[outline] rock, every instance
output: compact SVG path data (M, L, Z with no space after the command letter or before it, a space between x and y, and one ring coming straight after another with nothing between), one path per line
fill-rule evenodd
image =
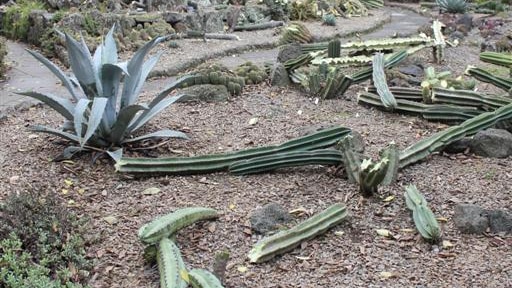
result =
M422 78L424 74L424 68L420 65L412 64L407 66L399 67L398 69L401 73L415 77L417 77Z
M472 140L472 139L467 137L456 141L446 146L443 150L445 152L451 154L464 153L469 147Z
M278 53L277 60L278 62L283 63L291 59L294 59L301 55L302 55L302 49L300 45L301 44L295 43L293 44L289 44L281 46Z
M60 9L64 8L79 7L82 1L78 0L45 0L46 3L49 7L60 10Z
M203 31L203 22L204 24L204 32L209 33L216 33L224 31L224 24L223 20L225 15L224 16L224 11L216 10L209 8L203 8L199 11L202 13L187 13L185 17L185 23L189 29L199 31Z
M470 144L471 151L476 154L485 157L499 158L503 158L507 157L512 154L512 134L506 130L500 129L495 129L491 128L486 130L478 132L473 138Z
M162 18L168 23L172 25L176 24L176 23L184 21L184 17L183 13L175 12L171 11L167 11L162 13Z
M470 233L479 234L485 232L489 225L489 221L486 214L485 210L475 205L464 204L460 204L455 207L455 211L453 219L455 225L461 232L466 233Z
M512 233L512 214L506 212L502 210L488 210L487 212L489 223L489 227L491 232L494 233L499 233L503 232L508 233Z
M224 85L218 85L204 84L202 85L196 85L183 89L182 92L186 95L179 99L178 102L196 102L200 101L205 102L218 102L225 101L229 99L230 95L227 89Z
M32 10L29 15L29 27L27 37L27 42L34 45L39 46L41 45L41 36L44 35L46 30L52 28L53 25L52 20L53 14L47 12L43 10Z
M457 30L463 32L467 35L467 31L468 33L473 27L473 16L470 15L470 14L464 13L466 14L461 15L457 18L455 22L457 25Z
M283 87L290 85L290 80L286 69L282 63L275 63L273 67L272 68L270 75L271 80L271 84L272 86Z
M172 1L166 0L151 0L149 10L152 11L171 11L176 10L177 7L186 7L187 5L187 0L170 0Z
M463 32L459 31L455 31L453 32L449 35L449 39L453 41L453 40L457 39L460 40L464 39L465 35Z
M251 228L256 232L262 234L278 229L281 226L291 221L292 219L288 212L284 209L278 204L274 203L271 203L266 205L261 208L254 211L250 217Z

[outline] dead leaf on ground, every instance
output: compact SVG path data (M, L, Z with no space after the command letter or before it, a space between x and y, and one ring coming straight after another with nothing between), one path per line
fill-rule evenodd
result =
M158 194L161 190L160 188L154 187L150 187L146 189L141 193L144 195L153 195Z

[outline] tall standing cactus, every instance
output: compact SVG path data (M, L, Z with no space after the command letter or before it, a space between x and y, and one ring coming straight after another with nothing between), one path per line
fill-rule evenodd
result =
M433 49L434 55L434 59L437 63L441 63L444 59L445 52L444 51L446 44L444 37L441 30L444 25L444 24L437 20L434 20L432 26L434 38L434 44Z
M339 39L333 39L335 40L331 40L328 45L328 56L329 58L333 58L340 57L341 50L340 47L341 43Z

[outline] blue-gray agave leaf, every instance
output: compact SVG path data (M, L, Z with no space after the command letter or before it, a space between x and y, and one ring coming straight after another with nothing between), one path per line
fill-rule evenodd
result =
M43 102L55 110L67 119L69 120L73 120L74 104L70 100L66 99L50 94L44 94L36 92L31 91L27 92L16 93L21 95L28 96Z
M131 105L124 108L120 111L116 121L112 127L110 135L110 139L112 143L116 144L120 144L124 138L129 132L127 128L138 112L143 110L147 110L149 108L145 105Z
M135 92L140 90L139 86L141 86L140 81L142 73L141 67L143 66L145 56L147 55L152 48L162 41L166 40L166 37L157 37L152 40L139 49L129 61L128 64L128 73L130 74L125 77L123 89L121 99L121 108L131 105L136 101L138 96Z
M162 90L154 99L150 102L149 107L153 107L161 101L168 96L169 93L176 89L182 87L180 86L187 82L195 76L193 75L186 75L175 81Z
M80 146L84 146L82 144L82 138L83 134L82 131L83 126L85 123L85 111L87 110L88 106L91 101L87 99L80 99L77 103L74 110L74 127L75 133L79 138L79 140Z
M58 136L63 138L74 142L79 143L79 137L70 133L64 132L63 131L48 127L39 125L37 125L30 127L31 131L46 133Z
M170 105L172 104L182 97L184 95L178 95L168 98L167 98L161 101L153 107L149 107L149 110L144 111L137 119L133 121L133 124L130 124L128 130L132 133L139 129L140 128L146 123L159 113Z
M189 139L187 135L184 133L179 131L166 129L155 132L143 135L135 138L129 139L124 140L123 143L137 142L143 140L145 140L153 138L176 138Z
M86 96L91 99L97 96L100 91L98 91L97 78L93 64L93 60L87 47L84 43L82 38L82 43L80 43L67 34L65 34L66 44L68 50L68 54L71 67L73 72Z
M126 63L120 63L118 64L104 64L101 69L101 79L103 90L103 94L102 96L108 99L107 106L105 112L106 120L108 127L112 126L118 117L117 112L117 97L121 80L123 73L127 73L126 68Z
M108 99L103 97L96 97L92 102L92 104L89 115L87 123L87 130L83 138L81 138L80 146L83 147L95 132L101 122L105 109Z
M67 89L73 98L73 99L78 100L81 98L79 94L78 95L74 89L74 88L70 78L64 74L64 72L58 67L43 56L40 54L34 51L30 50L25 50L32 55L35 58L49 69L55 76L59 78L59 79Z

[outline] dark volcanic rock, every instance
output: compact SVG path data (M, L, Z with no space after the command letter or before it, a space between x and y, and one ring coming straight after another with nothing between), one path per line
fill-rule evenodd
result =
M478 132L473 138L470 144L471 151L476 154L484 157L503 158L510 156L512 153L512 134L506 130L500 129L491 129L493 128Z
M278 204L274 203L271 203L266 205L261 208L254 211L250 217L250 221L252 229L256 232L262 234L278 229L281 226L291 221L292 218L287 211Z

